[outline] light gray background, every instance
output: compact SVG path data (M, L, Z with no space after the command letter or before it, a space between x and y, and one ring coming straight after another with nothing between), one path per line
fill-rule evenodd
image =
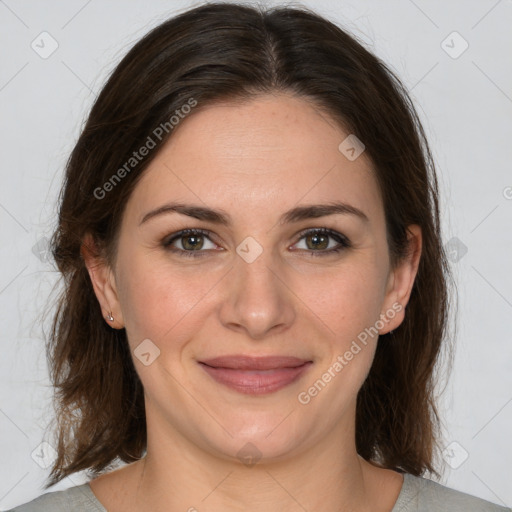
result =
M448 468L441 483L503 505L512 506L512 445L510 441L512 418L512 276L511 270L512 162L512 0L449 1L404 0L308 1L303 3L343 25L396 70L415 100L434 152L441 183L444 241L458 238L450 253L458 282L460 304L455 367L439 407L445 424ZM0 0L0 100L1 110L0 265L1 357L0 422L2 463L0 470L0 508L6 509L42 494L41 487L48 470L36 464L45 428L51 416L51 395L39 317L58 275L44 257L45 238L50 236L55 221L57 196L65 162L93 100L108 73L138 38L164 19L196 4L189 1L54 0L45 2ZM57 51L43 59L30 45L51 49L49 37L39 35L46 30L58 44ZM53 487L53 491L84 482L83 475L76 475ZM470 46L460 55L465 40Z

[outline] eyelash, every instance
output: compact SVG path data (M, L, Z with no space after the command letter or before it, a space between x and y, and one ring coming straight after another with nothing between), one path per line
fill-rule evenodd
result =
M341 252L343 250L351 247L351 243L347 237L337 232L327 228L310 228L299 232L299 241L307 235L318 234L328 235L338 242L339 246L326 250L317 250L319 251L305 249L312 256L326 256ZM202 235L210 238L211 232L206 230L194 228L185 229L172 235L171 238L166 239L162 244L166 250L170 251L184 257L202 257L209 251L205 250L189 251L175 248L171 244L178 239L190 235Z

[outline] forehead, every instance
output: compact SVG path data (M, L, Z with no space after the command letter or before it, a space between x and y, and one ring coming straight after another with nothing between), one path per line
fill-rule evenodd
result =
M371 163L364 153L355 160L349 160L339 149L340 144L350 135L336 122L305 99L280 94L260 96L244 102L225 102L199 107L179 124L168 141L146 170L131 196L127 212L138 218L148 209L172 200L201 203L212 208L237 209L234 216L256 211L275 212L301 204L331 201L344 201L364 210L370 217L381 214L380 196Z

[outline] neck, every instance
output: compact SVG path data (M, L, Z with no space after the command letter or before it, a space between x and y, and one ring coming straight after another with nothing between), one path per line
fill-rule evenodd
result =
M376 471L381 471L362 459L355 450L354 429L340 423L331 433L301 452L290 453L270 459L261 454L261 458L253 465L249 459L229 458L200 447L178 432L173 431L172 435L159 431L158 425L147 426L149 434L146 456L138 462L138 471L133 481L137 489L134 510L180 510L193 512L207 509L212 512L231 510L249 510L256 512L319 510L339 510L376 511L373 497L376 486Z

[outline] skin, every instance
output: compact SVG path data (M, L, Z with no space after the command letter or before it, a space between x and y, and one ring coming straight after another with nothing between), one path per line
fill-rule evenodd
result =
M134 356L134 363L144 387L149 444L145 458L91 481L92 491L109 511L153 510L266 511L391 511L404 481L399 473L372 465L358 455L355 446L355 410L357 393L370 370L379 336L369 337L367 345L306 405L298 402L298 393L308 390L359 335L397 305L402 308L379 329L380 335L400 326L416 274L421 251L421 229L410 225L411 255L392 270L389 259L383 206L372 166L364 153L352 162L337 147L349 134L306 101L288 94L258 96L245 103L219 103L193 112L178 127L142 177L129 200L122 220L117 259L112 269L87 249L91 238L84 238L83 252L98 301L105 316L112 312L111 328L126 328L132 353L142 341L149 338L161 353L148 367ZM299 380L278 391L258 396L241 394L214 381L196 361L227 354L292 355L313 360L313 365ZM351 214L332 215L279 225L278 216L295 206L325 203L343 200L366 213L368 223ZM232 225L224 226L175 213L157 216L140 225L143 215L172 200L222 210L232 217ZM188 227L210 230L213 236L202 238L204 257L183 257L162 247L170 235ZM353 246L333 254L320 256L308 237L298 235L302 229L326 227L347 236ZM235 248L250 235L264 250L251 264L239 256ZM248 467L236 454L250 441L262 455L257 464ZM172 246L183 250L190 238L176 239ZM330 237L328 249L338 244Z

